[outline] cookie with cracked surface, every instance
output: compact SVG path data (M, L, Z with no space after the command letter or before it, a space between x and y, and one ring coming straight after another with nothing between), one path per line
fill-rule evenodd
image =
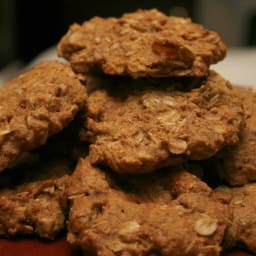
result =
M235 248L233 247L241 246L245 248L254 253L256 253L256 239L255 235L256 229L256 222L255 218L256 208L255 202L256 190L256 183L250 183L252 184L247 184L241 187L232 188L224 187L220 187L216 189L219 193L231 196L230 209L233 216L231 223L228 227L225 234L223 242L223 246L228 249Z
M55 61L48 61L36 65L31 69L8 82L0 88L0 172L17 159L22 152L31 150L45 143L48 137L62 130L75 116L84 106L86 98L86 94L85 89L76 78L76 77L69 65L60 63Z
M227 226L229 216L229 212L226 202L215 198L211 190L207 185L191 174L179 168L167 171L136 175L118 174L91 166L88 159L81 159L70 180L68 193L71 206L69 215L67 240L72 244L81 246L84 251L99 255L184 255L219 255L221 250L220 244Z
M116 78L110 77L108 82L102 81L103 88L95 90L89 94L87 103L86 124L86 130L81 132L81 139L91 141L89 156L92 164L103 164L118 172L131 172L136 173L153 171L161 167L174 165L183 161L187 158L197 160L211 157L224 146L238 143L238 134L244 124L244 112L241 99L235 94L229 82L224 79L214 71L210 71L209 77L194 84L192 89L187 89L194 80L174 79L147 79L135 80L128 78Z
M13 237L31 235L51 240L57 237L66 227L67 204L66 187L68 176L73 170L74 166L73 162L66 158L40 159L40 157L32 160L31 156L27 162L5 171L0 174L0 236L7 237Z
M186 18L172 17L166 15L155 9L149 10L139 10L133 13L128 13L119 18L105 18L95 17L81 25L77 24L73 24L67 33L61 40L58 45L58 54L68 60L71 64L74 70L79 73L91 73L99 70L107 74L114 75L127 75L135 78L144 77L196 76L200 77L207 75L210 64L216 63L224 58L226 53L226 47L217 33L213 31L210 31Z

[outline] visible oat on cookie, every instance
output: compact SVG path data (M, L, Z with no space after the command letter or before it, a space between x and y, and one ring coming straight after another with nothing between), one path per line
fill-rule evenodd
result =
M74 70L79 73L90 73L100 71L112 75L128 75L134 78L143 77L195 76L200 77L205 76L208 72L209 65L216 63L224 58L226 53L226 47L217 33L206 29L202 26L192 22L189 18L172 17L168 16L155 9L151 10L139 10L133 13L124 14L121 18L105 18L95 17L81 25L77 24L73 24L67 33L61 40L58 45L58 54L70 62Z
M75 171L71 177L68 193L71 207L69 216L67 240L72 244L81 247L84 251L99 255L184 255L220 255L221 249L220 244L229 220L229 211L227 205L219 200L215 199L210 188L194 176L181 170L175 169L168 171L130 176L105 171L92 166L87 159L81 159ZM173 195L175 184L188 183L181 186L185 189ZM185 175L186 179L182 181Z
M30 235L37 236L44 239L55 239L66 227L66 218L68 206L67 203L66 188L68 176L73 170L73 164L70 160L61 158L53 159L38 159L30 163L23 164L18 167L4 171L0 175L0 236L7 237L13 237Z
M11 165L23 152L31 150L45 143L48 137L62 130L75 116L85 105L86 95L85 89L77 79L69 65L53 61L48 61L36 65L36 66L8 82L0 88L0 171Z
M175 165L187 158L197 160L211 157L224 146L238 143L238 134L244 124L244 112L241 99L235 94L229 83L214 71L210 71L209 75L205 80L197 82L195 89L188 89L191 80L177 79L179 80L147 79L135 80L128 78L123 79L110 77L108 82L103 81L101 89L95 90L88 95L85 131L80 134L82 139L91 141L89 156L92 164L103 164L118 172L131 172L136 173L153 171L159 167Z

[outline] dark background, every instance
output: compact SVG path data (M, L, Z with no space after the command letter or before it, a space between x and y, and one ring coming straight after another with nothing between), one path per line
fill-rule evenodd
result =
M119 16L126 12L133 11L139 8L152 8L156 6L159 9L165 12L171 12L172 7L178 6L183 6L190 12L189 14L193 16L193 1L160 1L138 0L134 0L124 1L120 0L112 1L96 1L92 0L88 1L78 0L63 0L51 1L53 0L36 1L16 0L17 22L17 39L19 42L17 46L17 52L18 56L26 61L45 48L50 46L57 42L66 31L71 23L76 22L81 22L90 18L96 15L104 17L113 16ZM32 13L31 10L35 10Z
M196 0L127 0L103 1L92 0L88 1L82 0L46 0L42 1L16 0L0 0L0 68L13 61L18 60L25 65L30 61L39 53L51 46L55 45L68 29L68 26L74 22L81 22L90 18L96 15L105 17L112 16L119 16L123 13L137 10L139 8L153 8L155 7L169 15L189 16L196 22L202 22L200 18L200 1ZM253 13L248 21L248 25L246 34L243 45L252 45L256 44L256 34L255 30L256 24L256 17ZM215 1L210 0L201 0L201 3L205 3L208 1L208 9L216 6L211 6ZM214 20L223 19L222 24L229 17L225 14ZM232 39L232 35L228 36L229 27L226 34L224 30L223 36L227 38L227 40ZM211 10L210 10L204 19L208 20ZM214 28L214 24L209 23L208 26ZM220 8L220 4L215 8ZM202 13L205 7L201 4L203 7ZM247 2L245 0L239 2Z

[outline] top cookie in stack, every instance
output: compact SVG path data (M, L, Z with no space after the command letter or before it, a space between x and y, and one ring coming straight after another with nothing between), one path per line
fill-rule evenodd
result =
M89 153L89 158L92 164L103 164L118 172L133 173L150 172L162 167L175 165L187 159L199 160L211 157L224 146L238 143L238 134L244 124L244 113L241 99L235 95L229 82L213 71L209 70L209 65L224 59L226 52L226 47L217 33L210 31L188 19L167 16L157 10L152 10L140 10L133 13L125 14L119 18L109 18L105 19L97 17L85 22L81 25L72 25L69 31L61 40L58 46L58 54L67 59L75 72L85 75L94 88L89 94L85 124L86 129L81 133L83 138L91 142ZM88 79L92 76L97 79Z
M191 22L191 20L177 17L169 17L155 9L150 10L140 10L136 12L125 14L120 18L110 18L106 19L97 17L85 22L81 25L75 24L71 26L69 31L62 39L58 47L59 55L65 58L69 61L76 72L83 73L91 73L100 70L109 75L127 75L134 78L143 77L156 77L185 76L201 77L208 74L208 68L210 64L216 63L224 58L226 53L226 47L217 33L207 30L202 26Z

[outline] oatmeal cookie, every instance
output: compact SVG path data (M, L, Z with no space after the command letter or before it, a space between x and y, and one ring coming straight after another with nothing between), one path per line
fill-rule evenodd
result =
M30 235L35 235L45 239L53 239L65 229L65 225L67 210L67 204L66 187L68 176L73 170L73 163L69 160L60 158L56 159L48 159L35 160L30 163L22 164L17 167L7 170L0 174L0 236L8 237Z
M202 255L219 255L221 250L220 244L227 226L229 215L227 204L214 197L210 188L194 176L183 170L174 170L137 175L119 174L110 172L91 166L88 159L81 159L71 178L68 193L71 206L68 223L68 231L67 240L72 244L81 246L84 251L99 255L176 255L189 256ZM177 187L183 187L180 191Z
M217 191L231 196L232 198L230 205L231 212L233 216L231 223L228 227L224 237L223 246L228 249L240 246L249 250L256 253L256 238L255 234L256 230L256 222L255 218L256 208L255 200L256 194L256 183L250 183L252 184L247 184L241 187L233 188L224 187L220 187L216 189Z
M219 161L218 168L218 173L221 178L225 180L228 184L233 186L242 185L252 182L256 181L256 121L256 94L250 89L237 89L239 94L242 96L244 104L248 113L249 117L246 121L246 127L241 131L239 144L232 146L224 148L216 157L215 161Z
M22 152L31 150L45 143L48 137L62 130L75 116L85 105L86 95L85 89L76 78L75 75L69 65L53 61L48 61L36 65L36 66L3 85L0 89L0 172L17 159Z
M149 10L139 10L133 13L124 14L121 18L105 18L95 17L81 25L77 24L73 24L67 33L61 40L58 45L58 54L68 60L71 64L74 70L79 73L90 73L100 71L112 75L128 75L134 78L143 77L195 76L199 77L207 75L210 64L216 63L224 58L226 53L226 47L217 33L206 29L202 26L193 22L187 18L173 17L167 16L155 9Z
M135 173L152 171L160 167L175 165L187 158L197 160L211 157L224 146L238 143L238 134L244 124L244 112L241 99L234 93L230 83L212 70L209 75L205 80L197 82L193 89L188 89L191 80L177 79L145 79L135 80L128 78L109 78L109 85L104 81L105 87L93 91L88 96L86 120L86 130L81 133L81 139L91 141L89 156L92 164L103 164L118 172L131 172Z

